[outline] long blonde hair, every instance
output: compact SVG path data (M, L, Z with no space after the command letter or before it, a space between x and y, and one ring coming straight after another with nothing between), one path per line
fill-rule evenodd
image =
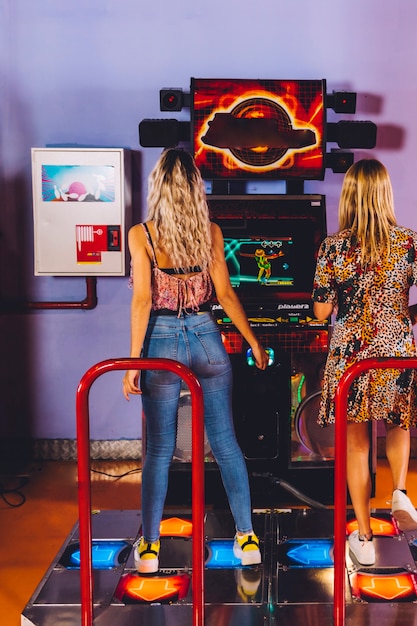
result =
M388 172L382 163L374 159L362 159L350 167L346 173L343 183L339 205L339 225L340 231L350 228L352 244L359 246L361 253L361 266L376 264L383 255L389 255L390 249L390 230L392 226L397 224L394 207L392 186Z
M181 269L196 265L206 268L212 260L212 248L210 219L203 180L191 154L181 149L166 149L161 155L149 177L148 210L147 220L152 220L155 228L155 239L154 244L165 251L171 258L174 268Z

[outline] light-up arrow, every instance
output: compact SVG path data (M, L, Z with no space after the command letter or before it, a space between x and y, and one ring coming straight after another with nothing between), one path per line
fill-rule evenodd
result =
M331 550L333 546L333 542L329 540L304 540L302 541L289 541L288 544L294 546L287 551L287 556L294 561L295 561L306 567L327 567L333 565L333 560L331 557Z
M118 556L123 548L125 548L130 545L123 541L105 541L93 543L92 548L92 565L94 569L103 569L112 568L118 565ZM70 561L72 565L78 567L80 566L80 551L79 549L72 552Z
M142 602L166 601L177 596L179 599L184 598L187 594L190 582L190 576L184 574L165 577L142 577L135 574L129 574L121 578L120 583L115 595L121 600L126 594L130 598Z
M395 536L399 535L399 532L391 519L385 519L381 518L371 517L370 520L371 528L374 534L374 535L389 536ZM358 524L355 518L347 523L347 533L350 534L354 531L358 529Z
M372 597L387 601L392 601L401 598L408 598L410 601L415 599L416 595L415 589L416 583L415 577L409 573L393 575L366 575L359 573L357 575L357 582L358 590Z
M241 565L241 561L234 556L233 547L234 539L216 539L214 540L208 541L206 545L208 549L209 555L204 566L207 568L233 568Z
M160 532L161 536L176 536L187 537L192 536L192 522L190 521L175 517L162 520L160 527Z

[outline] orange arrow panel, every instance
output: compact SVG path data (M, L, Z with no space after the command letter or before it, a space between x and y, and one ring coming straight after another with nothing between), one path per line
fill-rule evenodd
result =
M191 578L188 574L184 574L168 576L142 576L135 573L130 573L123 576L120 580L115 595L118 600L125 602L149 603L154 602L170 602L182 599L187 596Z
M192 522L189 520L185 520L177 517L173 517L162 520L160 527L160 532L161 536L173 536L188 537L192 536Z
M353 596L364 601L381 602L415 601L417 597L417 580L415 575L407 572L395 574L370 574L361 572L357 572L351 576L351 583Z
M374 534L374 535L385 536L397 536L400 534L396 524L392 518L383 518L371 517L371 528ZM354 519L348 522L346 527L346 531L349 536L353 531L358 529L358 522Z

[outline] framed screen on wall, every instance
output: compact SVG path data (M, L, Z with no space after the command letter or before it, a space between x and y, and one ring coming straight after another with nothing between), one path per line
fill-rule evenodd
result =
M191 114L193 149L196 162L206 180L229 179L278 179L322 180L324 176L325 145L324 139L325 117L325 80L208 79L204 78L191 78Z
M31 148L34 232L34 275L56 276L125 276L128 264L125 236L131 224L131 156L129 151L121 148Z

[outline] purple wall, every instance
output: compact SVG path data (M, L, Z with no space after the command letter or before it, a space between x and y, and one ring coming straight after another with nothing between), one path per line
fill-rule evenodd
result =
M417 4L404 2L381 5L380 0L352 0L348 3L304 0L264 0L261 4L219 0L206 3L196 0L149 2L145 0L3 0L0 6L0 174L2 200L0 214L0 300L19 297L27 300L84 299L86 286L81 278L34 278L30 148L54 144L69 144L132 148L137 154L134 178L134 220L141 218L146 192L146 179L160 149L141 149L138 140L138 123L145 118L174 117L187 120L187 111L175 115L159 112L159 90L164 87L179 87L188 90L191 77L274 78L327 78L328 91L346 89L358 92L357 114L351 119L375 121L379 129L377 148L371 153L388 165L393 181L399 222L417 229L415 182L417 40L415 34ZM75 389L87 368L100 360L129 354L129 292L125 278L98 278L98 307L91 311L42 311L19 315L0 314L0 436L27 436L37 438L75 438ZM121 373L108 374L95 385L91 395L92 439L135 439L141 436L140 401L136 398L127 404L121 394ZM308 183L306 192L327 194L329 232L336 228L337 200L342 178L328 171L324 181ZM357 158L365 155L358 149Z

